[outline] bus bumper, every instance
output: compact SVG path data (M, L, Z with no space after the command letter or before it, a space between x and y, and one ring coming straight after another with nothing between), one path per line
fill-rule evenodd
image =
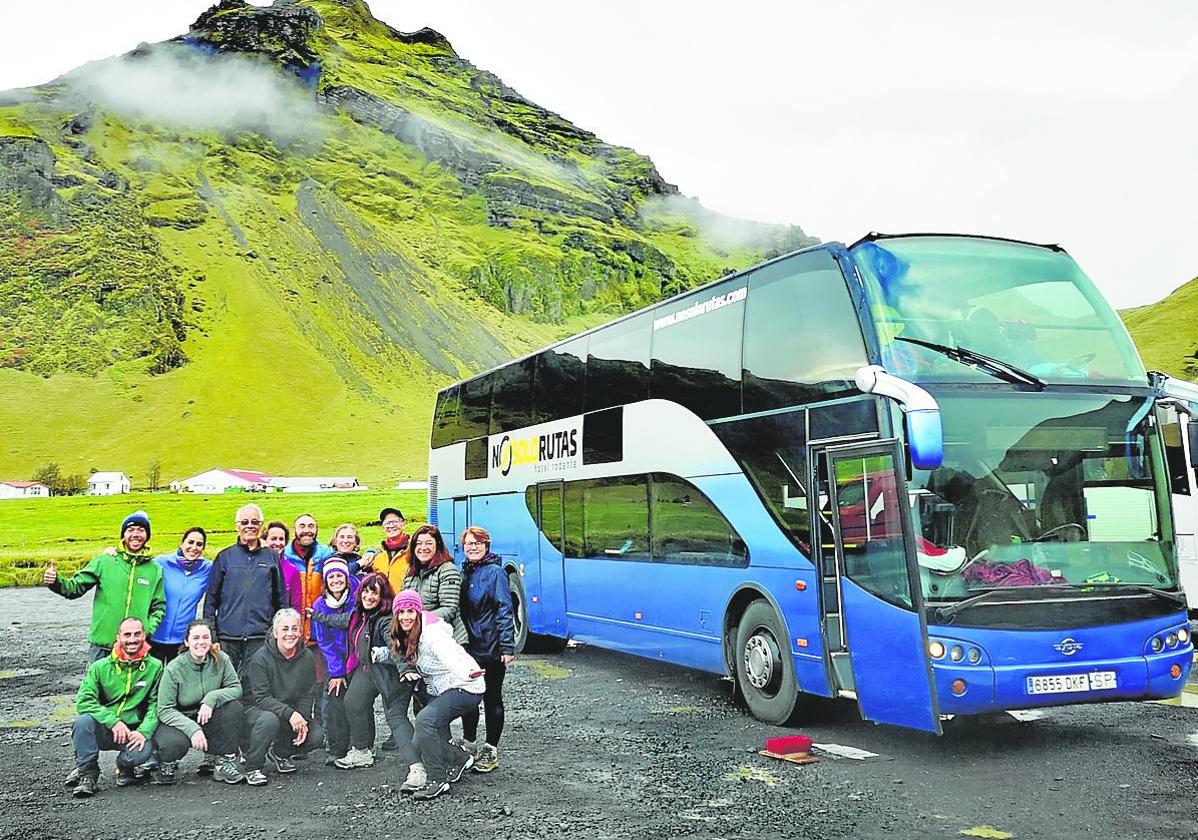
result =
M988 654L977 664L944 660L931 662L940 713L959 715L981 714L1006 710L1088 703L1176 698L1183 690L1193 665L1194 647L1191 640L1172 648L1153 653L1149 646L1142 655L1120 658L1107 657L1061 661L995 665Z

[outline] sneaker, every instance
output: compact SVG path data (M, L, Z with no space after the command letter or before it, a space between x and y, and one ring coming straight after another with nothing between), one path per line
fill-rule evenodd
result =
M175 782L176 770L176 763L172 762L165 762L150 771L151 782L156 785L173 785Z
M245 774L245 778L248 785L255 786L263 786L268 784L269 780L262 770L256 769L257 770L252 770Z
M76 787L80 780L81 768L77 766L72 769L64 780L63 784L64 788L69 789Z
M218 757L214 754L206 753L203 759L197 768L197 774L203 776L212 776L218 764Z
M380 748L384 751L395 751L399 749L399 746L393 733L382 743Z
M487 743L483 743L480 747L476 755L472 770L476 773L490 773L498 767L498 752L496 747Z
M90 798L95 794L98 788L98 773L84 773L77 775L77 783L72 792L72 796L76 798Z
M290 757L282 756L275 753L272 748L267 750L266 759L271 762L279 774L287 774L296 772L297 769Z
M452 783L456 783L460 781L465 771L470 769L474 765L475 759L473 755L462 751L461 757L449 766L447 776L448 781Z
M418 762L410 765L408 774L400 789L401 793L411 794L427 785L428 780L424 765Z
M135 784L141 780L136 774L135 770L131 769L118 768L117 770L115 783L117 787L126 787Z
M450 784L447 782L429 782L429 783L413 792L413 799L422 800L430 800L450 789Z
M343 758L335 760L334 765L341 769L350 769L368 767L373 766L375 759L373 753L369 750L355 748L351 748Z
M239 767L236 756L231 755L222 757L217 761L215 756L213 756L215 764L212 774L214 781L236 784L246 780L246 776Z

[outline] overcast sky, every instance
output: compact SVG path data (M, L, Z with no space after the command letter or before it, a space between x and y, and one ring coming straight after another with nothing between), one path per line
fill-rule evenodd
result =
M1198 232L1198 2L1183 0L1133 4L1095 0L1010 0L1004 3L927 0L920 2L697 2L693 0L607 0L603 4L536 0L373 0L374 15L405 31L428 25L444 34L464 58L498 75L527 97L605 138L651 156L665 178L717 211L746 218L797 224L821 239L851 242L870 230L975 232L1064 244L1117 307L1154 302L1198 274L1198 257L1189 249ZM190 0L46 0L0 6L0 89L40 84L82 63L181 33L209 3Z

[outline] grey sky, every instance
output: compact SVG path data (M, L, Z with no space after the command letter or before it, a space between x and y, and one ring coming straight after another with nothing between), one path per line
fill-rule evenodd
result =
M458 0L373 0L374 15L405 31L429 25L446 35L465 59L494 72L529 98L612 141L651 155L665 177L715 210L742 217L799 224L812 235L849 242L870 230L978 232L1064 244L1117 307L1152 302L1198 274L1198 259L1188 250L1198 219L1192 203L1198 194L1198 4L1184 0L1140 4L1068 0L987 4L942 0L905 4L889 2L708 2L611 0L601 5L525 0L504 3ZM82 63L181 33L208 3L189 0L110 0L7 5L0 15L0 88L41 83Z

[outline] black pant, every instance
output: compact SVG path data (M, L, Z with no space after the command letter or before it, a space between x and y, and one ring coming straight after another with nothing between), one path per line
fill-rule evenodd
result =
M483 697L483 712L485 717L486 735L486 743L497 747L502 733L505 717L505 712L502 695L502 688L506 673L506 665L499 659L476 657L476 661L484 670L485 691ZM468 741L476 741L479 719L478 707L462 715L463 737Z
M335 758L345 757L350 745L350 725L345 703L348 692L348 686L342 689L339 695L327 694L327 683L321 687L326 695L317 703L318 707L323 703L323 723L327 737L329 754Z
M165 665L174 659L179 653L180 643L162 643L150 641L150 644L152 656L158 659Z
M321 746L324 735L319 723L310 720L308 734L303 743L296 745L292 743L295 734L289 723L282 720L275 714L256 707L250 707L245 710L245 722L248 746L243 752L245 761L244 768L247 772L264 768L266 752L273 748L274 753L281 757L289 757L299 753L307 753Z
M394 666L384 663L376 663L367 668L360 665L351 676L344 703L349 725L350 745L357 749L373 749L375 737L374 700L381 695L383 701L384 713L401 754L409 764L419 762L419 757L412 745L412 724L407 716L415 683L399 680L398 673Z
M245 677L245 670L249 660L253 655L265 642L265 637L252 637L248 638L220 638L220 648L229 658L243 686L248 692L248 684Z
M208 741L208 753L222 755L235 754L242 743L244 735L244 709L239 701L233 700L216 707L209 721L201 727ZM191 747L191 738L174 726L160 723L153 737L160 759L164 763L175 762L183 758Z
M141 750L132 750L126 745L117 744L114 740L110 728L100 723L91 715L85 714L77 717L73 723L72 738L77 766L85 773L95 776L99 769L98 759L100 750L117 750L118 754L116 762L118 769L127 771L142 764L153 754L153 739L147 739ZM134 723L129 729L137 729Z

